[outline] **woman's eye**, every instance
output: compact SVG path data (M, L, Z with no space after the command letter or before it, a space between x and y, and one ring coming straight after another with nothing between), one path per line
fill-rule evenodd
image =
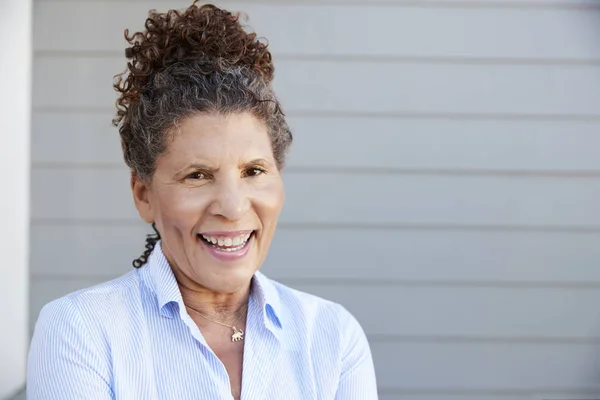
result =
M265 170L259 167L254 167L249 169L248 169L246 173L247 176L252 177L260 175L267 172Z
M200 172L194 172L190 174L185 178L187 179L200 180L205 178L205 174L204 174Z

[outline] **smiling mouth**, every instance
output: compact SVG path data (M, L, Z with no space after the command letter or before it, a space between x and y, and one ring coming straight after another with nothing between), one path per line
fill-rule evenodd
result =
M255 235L256 231L251 231L253 232L243 234L236 236L229 236L225 237L221 236L210 236L202 234L196 235L206 244L217 250L227 252L236 252L241 250L245 248L248 244L253 236Z

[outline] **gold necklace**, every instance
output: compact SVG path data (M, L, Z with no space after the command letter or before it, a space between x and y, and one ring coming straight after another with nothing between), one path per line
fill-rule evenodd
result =
M233 326L225 324L219 321L214 320L206 316L200 312L191 307L186 305L186 309L187 308L203 318L214 323L227 327L233 330L233 333L231 337L232 342L240 341L244 339L244 333L241 329L237 329L235 325L239 323L243 317L246 310L244 310L238 319Z

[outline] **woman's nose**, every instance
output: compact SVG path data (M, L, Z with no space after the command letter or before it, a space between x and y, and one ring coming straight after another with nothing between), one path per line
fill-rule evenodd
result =
M248 194L244 188L241 180L235 180L233 179L226 182L221 182L216 185L215 197L210 207L210 212L214 215L219 216L227 220L234 221L239 220L248 210L250 206L250 202Z

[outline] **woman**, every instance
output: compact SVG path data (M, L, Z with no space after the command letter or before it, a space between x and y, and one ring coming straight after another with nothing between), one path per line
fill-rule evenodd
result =
M236 16L210 5L198 6L194 4L184 12L150 13L143 32L125 36L131 45L127 50L128 72L119 76L114 87L119 93L115 123L119 128L125 161L130 168L133 199L142 219L153 226L157 235L147 237L146 252L134 262L135 270L115 280L67 295L46 305L40 313L29 354L27 395L29 399L278 399L305 399L371 400L377 398L373 362L365 334L355 319L340 305L288 288L258 272L270 245L285 197L281 173L292 136L271 85L274 71L268 47L243 30Z

